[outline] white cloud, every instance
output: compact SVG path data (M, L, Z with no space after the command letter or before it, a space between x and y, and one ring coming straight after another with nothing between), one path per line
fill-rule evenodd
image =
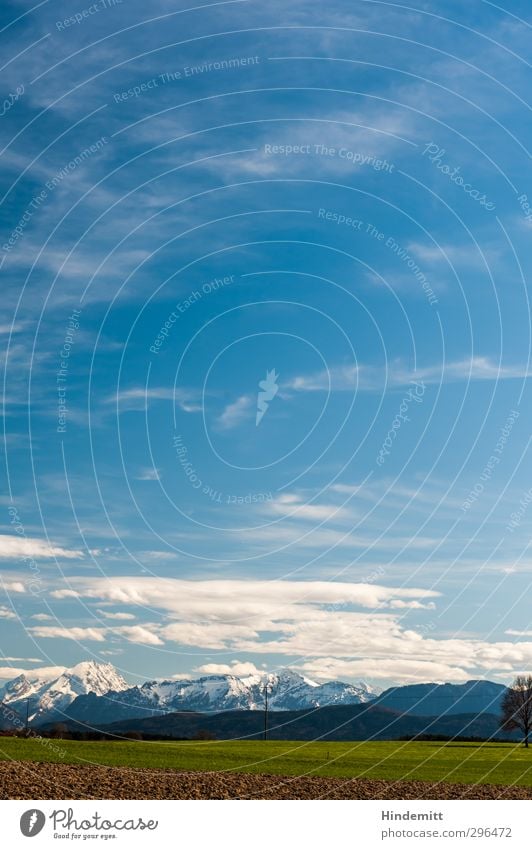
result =
M10 608L4 605L0 605L0 620L13 620L18 618L14 611Z
M170 401L176 404L183 412L192 413L201 412L202 406L198 403L196 394L192 391L176 387L154 387L150 388L144 387L130 387L132 388L119 390L103 400L106 404L118 406L120 412L131 411L145 411L151 402L164 401Z
M300 520L319 521L326 521L330 519L334 519L338 520L348 515L354 516L353 512L337 505L327 504L305 503L299 495L286 493L271 501L265 503L264 510L282 516Z
M37 639L58 638L73 640L81 642L88 641L92 641L103 642L105 639L106 629L87 627L70 627L72 628L57 626L36 626L29 629L30 633Z
M20 668L5 666L7 667L0 666L0 679L6 679L8 680L13 679L26 672L27 670Z
M433 610L437 607L434 602L425 603L413 600L414 601L405 601L399 599L391 601L389 605L391 609L418 609Z
M486 249L482 245L482 254L473 244L462 246L449 244L437 245L414 242L407 245L408 249L422 261L429 264L438 263L436 264L446 263L470 266L488 266L498 258L498 253L490 249Z
M163 641L154 631L154 625L151 630L147 627L135 625L137 626L122 626L112 630L114 634L120 634L125 637L125 639L136 644L151 645L163 645Z
M42 662L42 658L22 657L10 657L6 656L0 658L2 661L11 662L33 662L38 663Z
M370 676L374 680L392 681L397 683L434 682L446 681L459 683L467 681L470 677L469 673L459 667L435 662L392 658L388 659L372 659L370 668L364 659L354 660L325 657L311 660L294 668L301 673L319 680L365 680Z
M13 582L4 582L2 585L5 590L9 592L24 593L26 589L23 583L19 581Z
M277 525L275 531L276 545L294 545L300 548L335 548L370 549L374 552L378 551L429 550L435 550L442 541L436 537L423 537L418 534L403 537L393 536L380 532L373 537L361 535L353 532L349 525L343 529L327 527L306 528L298 524L285 521L282 526ZM239 532L239 539L250 545L257 545L264 544L271 550L271 528L267 527L253 529L247 529Z
M341 494L352 495L356 494L363 490L362 485L356 484L345 484L337 483L330 486L329 489L334 492L337 492Z
M234 428L250 417L250 412L254 404L253 396L245 395L239 397L236 401L226 406L218 418L217 423L220 428L227 430Z
M160 480L161 474L159 469L154 467L145 467L140 470L136 476L136 480L145 481L156 481Z
M55 558L78 559L83 557L82 551L66 549L58 546L51 545L43 540L9 535L0 535L0 558L5 559L11 559L27 557L34 558ZM9 588L13 591L24 592L23 584L14 582L16 586L21 588L14 589L14 584Z
M109 636L120 635L130 642L146 645L162 645L164 641L155 633L156 626L144 626L134 625L132 626L104 627L90 627L42 626L35 626L28 629L32 636L38 639L67 639L82 642L89 641L102 642Z
M260 127L252 139L253 147L246 145L247 150L239 155L213 159L205 163L203 167L216 172L217 176L229 183L240 177L255 177L266 179L281 175L312 174L318 169L322 180L341 178L343 183L354 174L360 179L372 173L370 164L355 164L348 152L361 154L382 161L396 150L404 151L409 143L414 123L413 113L368 106L362 111L330 109L326 107L304 122L292 122L289 127L273 123L264 128ZM272 147L278 145L300 146L300 153L274 153ZM334 149L335 153L331 155L321 152L324 144L327 150Z
M230 624L218 623L214 622L205 624L191 622L169 624L161 632L166 639L188 646L197 646L207 649L223 649L236 640L259 640L259 633L251 627L234 623Z
M261 675L265 671L258 668L251 662L244 662L235 660L228 664L222 664L210 663L197 667L196 672L205 675L221 675L228 674L243 677L254 675Z
M327 370L294 377L283 388L298 391L329 391L329 387L334 391L381 391L386 388L407 387L412 383L435 384L458 381L522 379L532 375L526 365L499 365L488 357L477 356L467 359L445 362L419 368L415 371L399 361L390 362L385 366L353 365L338 365Z
M147 560L155 560L159 561L176 560L177 556L176 552L169 551L155 550L142 550L138 552L138 557Z
M70 579L80 598L97 598L104 602L134 604L159 610L165 616L161 624L102 630L148 645L160 645L165 641L198 648L277 657L280 665L299 657L308 672L321 677L343 677L326 673L326 665L345 671L344 677L386 678L398 681L443 680L456 681L491 675L511 677L516 671L532 667L532 641L488 641L471 637L450 638L422 635L404 623L404 615L414 615L419 610L433 609L438 592L414 587L392 587L369 583L306 581L207 580L199 581L134 577L91 579L77 577ZM64 636L60 629L44 628L45 636ZM51 594L57 598L69 597L69 591L57 590Z
M104 617L108 619L119 620L132 620L136 618L133 614L125 612L113 612L100 609L97 609L97 613Z
M22 675L30 675L33 677L37 677L43 681L50 681L60 676L65 670L65 666L33 668L29 670L24 668L8 667L0 667L0 679L5 679L10 680ZM34 659L26 659L29 661Z
M131 577L124 576L119 578L97 579L73 578L69 581L74 589L56 590L50 594L55 598L83 597L95 598L112 602L156 607L180 618L184 616L205 618L215 615L229 621L235 621L235 614L238 618L277 615L280 610L286 611L303 606L347 603L369 608L375 608L394 599L425 599L438 597L438 592L417 588L398 588L369 584L340 582L302 581L215 580L193 581L174 579Z

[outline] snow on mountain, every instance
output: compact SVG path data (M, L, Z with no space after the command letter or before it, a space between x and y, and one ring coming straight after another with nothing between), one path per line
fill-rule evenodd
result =
M128 689L129 685L111 664L88 661L82 662L71 668L45 667L23 673L0 688L0 702L13 708L25 717L28 705L30 721L59 718L64 710L79 696L90 693L100 696L110 691L117 692Z
M153 680L131 687L112 665L87 661L70 668L50 667L28 671L0 687L0 703L12 709L25 718L28 704L30 720L37 724L72 718L93 727L119 721L184 711L213 713L236 710L264 710L266 686L271 711L304 710L333 705L353 705L371 702L375 706L418 715L435 716L462 713L497 713L506 687L487 681L471 681L461 685L441 684L421 684L392 687L382 693L362 683L353 684L337 681L318 683L290 669L283 669L276 673L257 673L240 677L232 674L207 675L196 679L176 680Z
M339 682L331 682L319 685L291 670L282 670L278 672L241 678L231 674L206 676L198 679L160 682L146 682L139 690L154 705L169 710L218 711L240 709L263 710L267 683L269 707L273 710L294 710L339 703L361 703L371 699L370 689Z
M209 675L197 679L153 681L116 693L109 692L101 698L82 696L71 705L68 711L69 716L84 722L97 725L129 718L181 711L216 712L234 710L263 710L265 700L265 688L267 683L269 708L273 710L299 710L334 704L361 704L369 701L377 695L367 685L354 685L340 682L316 683L291 670L282 670L278 673L252 675L241 678L232 674Z

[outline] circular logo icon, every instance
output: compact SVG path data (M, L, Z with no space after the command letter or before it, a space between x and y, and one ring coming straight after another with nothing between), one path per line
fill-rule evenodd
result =
M23 835L27 837L33 837L40 833L44 826L46 821L45 813L37 809L30 809L22 814L20 821L20 829Z

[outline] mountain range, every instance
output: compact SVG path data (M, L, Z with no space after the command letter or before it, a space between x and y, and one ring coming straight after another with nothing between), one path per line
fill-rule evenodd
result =
M28 713L30 725L37 726L64 720L95 729L125 723L133 730L132 720L144 721L146 727L161 727L179 714L183 725L183 712L198 714L200 725L216 714L219 726L223 716L238 710L240 723L248 715L250 733L254 734L255 724L262 722L256 713L264 711L266 686L268 691L268 708L276 714L302 712L305 716L330 707L367 707L357 717L379 716L378 726L385 729L392 716L396 731L401 726L404 732L419 733L419 722L409 723L408 717L434 717L444 718L486 715L483 726L491 734L495 727L505 686L489 681L470 681L463 684L420 684L392 687L380 693L363 683L352 684L337 681L317 683L290 669L241 677L230 674L204 676L196 679L176 680L152 680L132 687L111 664L86 661L69 669L43 668L21 674L0 688L0 702L23 718ZM309 724L306 720L298 723L299 730ZM189 716L188 724L193 728L194 720ZM407 718L398 724L400 716Z
M26 672L9 681L0 688L0 702L25 718L27 714L30 723L36 724L62 715L66 708L81 695L91 693L100 697L111 691L118 692L128 689L129 685L112 665L88 661L80 663L69 669L65 668L59 673L57 667L46 667Z
M217 712L232 710L263 711L265 702L265 690L267 686L269 709L273 711L300 710L328 705L367 703L378 694L365 684L354 685L335 681L319 684L289 669L278 672L240 677L233 675L211 675L196 679L152 681L120 691L109 691L103 696L93 693L81 696L74 700L66 710L67 717L90 724L99 725L135 717L139 718L171 713L176 711Z

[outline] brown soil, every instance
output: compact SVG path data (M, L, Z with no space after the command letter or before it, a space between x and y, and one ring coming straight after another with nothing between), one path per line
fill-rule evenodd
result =
M267 799L504 799L532 799L532 788L519 786L471 785L414 781L393 781L370 779L350 779L311 777L296 777L213 772L180 772L165 770L6 761L0 763L0 799Z

